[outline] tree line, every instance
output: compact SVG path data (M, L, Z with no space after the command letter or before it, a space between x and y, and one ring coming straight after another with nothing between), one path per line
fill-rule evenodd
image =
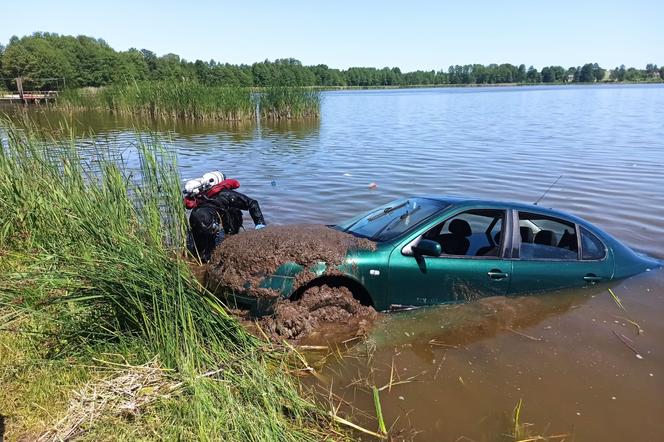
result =
M619 81L662 81L664 77L664 66L649 64L643 69L621 66L608 70L593 62L574 67L548 66L538 70L532 66L507 64L475 64L450 66L447 70L422 70L403 72L398 68L353 67L343 70L331 68L323 64L307 66L292 58L236 65L209 60L188 61L172 53L160 56L149 50L132 48L126 51L116 51L103 40L85 36L69 36L50 33L35 33L21 38L12 37L6 46L0 45L0 74L7 89L15 89L14 77L23 77L27 87L39 89L63 87L63 80L70 87L97 87L119 82L152 80L159 81L196 81L204 85L253 87L276 86L318 86L322 87L345 86L373 87L388 86L441 85L475 85L517 83L581 83Z

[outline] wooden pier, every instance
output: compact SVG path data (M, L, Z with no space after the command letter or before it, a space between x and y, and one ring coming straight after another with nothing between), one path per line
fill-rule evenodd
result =
M44 102L54 101L57 96L58 91L35 91L33 92L24 92L22 95L17 93L10 94L0 95L0 102L13 102L17 103L22 102L27 104L32 103L38 104Z
M0 102L9 102L31 104L45 103L56 99L58 94L58 90L36 91L25 91L23 87L23 78L19 77L14 79L16 84L17 91L0 94ZM44 80L55 80L49 78ZM54 79L59 80L61 79Z

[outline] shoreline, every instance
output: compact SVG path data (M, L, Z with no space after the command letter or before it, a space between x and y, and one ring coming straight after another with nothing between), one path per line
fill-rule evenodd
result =
M304 88L318 89L322 91L351 90L382 90L405 89L437 89L476 88L481 88L530 87L555 86L567 86L571 87L580 86L613 86L646 85L664 85L664 80L660 81L639 81L629 82L625 81L621 82L579 82L533 83L503 83L481 84L432 84L410 85L395 85L373 86L304 86Z
M526 88L560 86L571 87L590 86L594 87L611 86L656 85L664 85L664 80L658 81L613 81L591 82L519 83L457 84L433 84L399 85L353 86L286 86L285 88L292 89L307 90L323 92L332 91L378 90L423 89L453 89L470 88L474 89L495 88ZM119 109L112 109L106 106L74 105L68 103L62 106L53 103L53 107L63 110L103 110L134 114L143 113L144 109L133 109L129 112ZM12 105L25 103L19 99L14 100L2 99L3 94L8 95L14 92L2 90L0 94L0 104ZM96 93L110 86L86 87L70 89L76 91L88 90ZM193 118L204 120L208 119L213 120L242 121L248 118L219 118L214 116L206 118ZM258 93L268 90L268 87L254 86L245 88L252 93ZM215 89L237 89L233 86L208 86L200 85L204 88ZM297 117L286 117L287 120L300 119ZM276 119L268 117L261 116L265 119Z

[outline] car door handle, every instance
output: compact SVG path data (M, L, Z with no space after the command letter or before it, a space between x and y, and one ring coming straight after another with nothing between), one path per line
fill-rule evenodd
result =
M502 270L496 269L492 269L487 273L490 278L495 280L499 280L507 278L510 274L500 271Z
M588 274L583 277L583 278L585 281L591 283L595 283L600 282L603 278L594 274Z

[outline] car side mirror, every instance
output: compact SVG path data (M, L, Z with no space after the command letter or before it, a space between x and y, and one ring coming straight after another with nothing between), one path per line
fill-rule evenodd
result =
M441 255L442 253L441 245L437 242L433 240L427 239L421 239L417 244L412 246L411 250L415 256L432 256L437 257Z

